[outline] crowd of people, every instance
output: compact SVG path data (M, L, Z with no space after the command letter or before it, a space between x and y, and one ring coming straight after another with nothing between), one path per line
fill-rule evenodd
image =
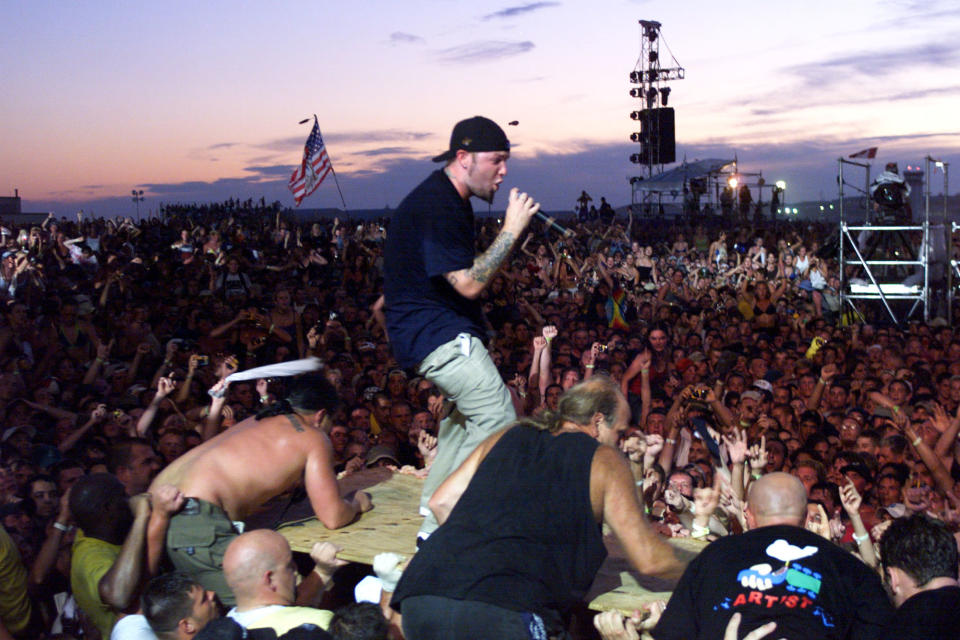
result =
M0 637L143 637L145 623L160 638L192 637L219 614L210 583L169 565L171 539L186 557L212 544L166 530L177 516L217 501L181 491L192 467L177 462L289 397L291 385L283 377L224 382L234 372L316 356L338 401L291 405L328 432L331 469L342 476L384 464L424 476L436 458L438 425L448 417L449 404L431 376L395 359L383 307L384 247L391 220L323 220L305 223L284 217L278 205L232 200L212 206L169 206L148 221L52 218L36 226L5 226L0 267L0 400L3 416L0 480ZM956 577L956 548L950 576L920 574L884 532L917 520L953 534L960 524L960 336L949 326L871 324L840 317L837 262L820 250L832 227L781 222L733 231L710 221L653 225L628 213L610 223L569 220L566 236L533 221L480 294L488 352L518 418L535 420L558 410L565 393L590 378L608 379L628 403L624 429L614 441L629 461L642 509L653 530L666 537L739 538L757 525L761 499L750 513L751 486L789 473L803 485L801 526L844 549L845 557L912 594L933 579ZM309 577L295 594L290 550L281 536L254 531L227 540L215 559L239 612L216 624L256 627L244 608L317 606L340 561L329 546L316 548ZM812 603L825 578L802 572L803 557L768 553L780 563L737 566L752 607L774 607L760 596L785 576L802 582ZM314 623L340 638L355 626L388 633L381 611L350 605L333 613L287 620ZM655 637L721 637L723 628L682 628L668 604ZM631 637L657 620L656 610L649 620L604 617L597 625L604 637ZM476 246L493 245L501 227L496 218L475 219ZM338 507L328 526L341 526L370 505L358 496ZM751 612L715 587L716 604L750 619ZM860 623L854 615L834 637L876 637L846 633ZM870 627L879 633L889 616L879 610ZM820 611L821 631L840 623ZM271 624L277 637L297 625Z

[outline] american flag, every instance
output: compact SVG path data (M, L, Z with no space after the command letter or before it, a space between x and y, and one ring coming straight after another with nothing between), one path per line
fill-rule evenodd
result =
M324 145L316 116L315 117L314 125L305 145L302 162L292 173L288 186L293 194L297 207L303 199L313 193L332 170L332 165Z
M879 147L871 147L850 155L849 158L866 158L871 159L875 158Z

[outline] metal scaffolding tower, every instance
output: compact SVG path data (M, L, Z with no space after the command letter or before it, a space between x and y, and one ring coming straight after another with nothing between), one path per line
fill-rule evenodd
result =
M944 191L946 195L946 165L927 156L924 186L924 202L922 215L886 217L878 209L871 212L870 187L870 164L839 158L839 191L840 227L839 249L841 310L845 312L849 309L857 319L864 317L855 301L879 301L892 322L898 324L913 317L921 308L923 321L929 321L932 306L938 302L935 292L944 292L944 287L935 285L943 282L947 275L942 267L947 264L944 257L946 200L944 196L944 217L936 216L932 225L929 193L931 162L944 169ZM860 225L848 224L845 202L845 170L847 166L864 168L865 177L863 193L867 198L866 220ZM954 263L950 272L958 270ZM952 286L947 288L952 295Z
M662 172L664 164L675 162L674 111L668 105L671 88L663 83L685 79L685 69L681 67L667 47L671 59L668 66L661 65L661 22L640 19L640 55L628 78L634 87L630 89L630 95L640 101L639 109L630 113L631 119L639 123L640 130L631 134L630 139L640 145L640 151L630 156L631 163L645 166L644 175L630 178L632 202L636 203L637 190L636 185L644 179ZM649 192L643 192L644 202L650 197Z

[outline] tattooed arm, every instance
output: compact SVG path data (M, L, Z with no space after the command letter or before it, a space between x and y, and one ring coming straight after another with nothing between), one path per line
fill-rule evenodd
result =
M447 273L445 277L457 292L469 299L476 299L487 286L506 258L532 217L539 209L540 205L525 193L519 194L517 189L513 188L510 193L503 228L485 252L474 259L473 265L469 268Z

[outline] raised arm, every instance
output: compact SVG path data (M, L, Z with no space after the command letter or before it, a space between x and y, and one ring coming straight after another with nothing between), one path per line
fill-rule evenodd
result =
M508 204L502 229L488 249L482 254L476 257L473 264L470 268L449 272L445 276L450 285L461 295L470 299L476 299L488 285L510 252L520 235L529 223L530 219L541 206L525 193L520 194L514 187L510 192Z
M635 486L635 481L627 463L617 451L606 445L601 445L596 451L591 469L591 497L600 496L602 501L602 517L615 533L622 544L632 565L643 574L652 574L668 579L678 580L685 566L676 556L674 550L655 533L644 517Z
M150 503L148 494L140 494L130 499L134 520L129 532L114 563L98 583L98 590L101 600L106 604L118 610L124 610L131 606L143 576L147 522L151 512Z

